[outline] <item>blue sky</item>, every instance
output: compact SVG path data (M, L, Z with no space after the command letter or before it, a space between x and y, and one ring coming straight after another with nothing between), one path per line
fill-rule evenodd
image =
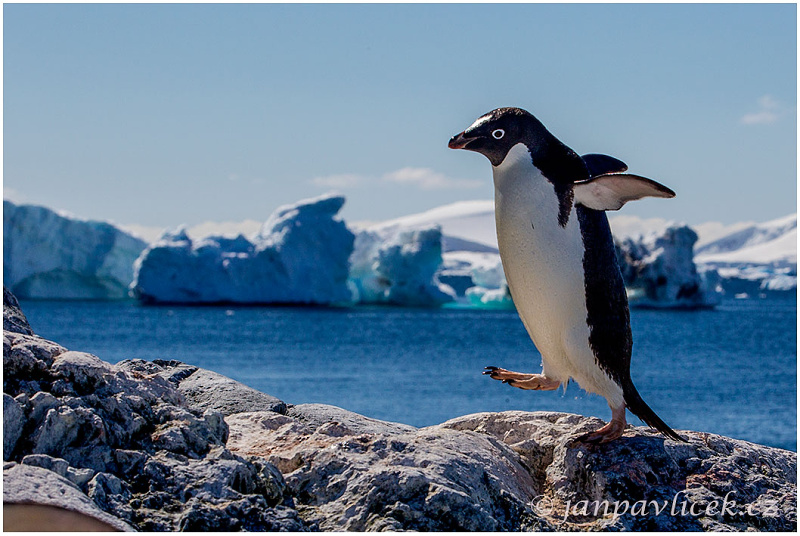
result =
M447 149L447 140L483 113L500 106L519 106L537 115L555 135L578 152L606 152L627 162L631 171L663 182L679 194L675 200L646 200L627 205L620 213L696 223L770 219L796 211L796 84L797 76L795 4L713 5L542 5L318 5L121 5L5 4L3 8L4 112L4 195L18 201L41 204L88 218L154 226L265 218L279 205L338 189L349 198L343 214L350 221L387 219L461 200L492 198L490 163L480 155Z

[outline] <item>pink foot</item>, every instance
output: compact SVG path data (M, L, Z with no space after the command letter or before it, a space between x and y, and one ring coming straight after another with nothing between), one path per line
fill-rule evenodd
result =
M578 441L595 444L603 444L617 439L622 436L626 426L625 405L616 409L612 408L612 419L606 425L595 431L581 436Z
M493 379L499 380L512 386L527 390L554 390L558 388L560 382L548 378L542 374L532 374L518 373L495 367L487 367L483 374L488 375Z

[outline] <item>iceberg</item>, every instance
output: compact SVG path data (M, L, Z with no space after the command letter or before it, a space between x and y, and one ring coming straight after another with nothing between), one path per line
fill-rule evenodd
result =
M713 307L721 301L722 290L719 284L719 274L712 269L698 272L693 259L693 247L699 236L688 226L671 224L663 232L654 232L639 238L626 238L616 244L617 255L631 306L679 308Z
M37 299L123 299L128 297L128 287L133 279L133 263L147 244L107 222L84 220L57 213L45 207L30 205L18 205L4 200L3 252L4 284L20 298Z
M146 303L207 303L282 304L316 304L325 305L350 302L351 294L347 284L350 255L353 251L354 235L337 216L345 201L344 196L329 194L278 208L263 225L261 229L251 240L241 235L235 238L211 236L195 241L187 235L185 228L165 232L156 242L143 251L134 266L135 275L131 288L135 297Z
M469 251L451 251L443 254L444 262L439 273L439 280L451 286L456 291L457 305L475 308L504 309L514 310L514 305L506 281L499 253L495 252Z
M465 294L469 306L473 308L488 309L516 310L508 286L505 285L501 288L493 289L480 286L475 286L468 289Z
M356 237L354 250L350 260L350 285L355 302L363 304L388 304L423 307L434 307L453 301L456 295L450 287L439 282L436 276L442 262L442 233L438 226L419 228L382 227L360 230Z

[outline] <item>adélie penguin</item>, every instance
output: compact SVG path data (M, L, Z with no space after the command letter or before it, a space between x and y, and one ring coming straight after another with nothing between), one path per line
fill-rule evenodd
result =
M610 423L581 438L585 442L604 443L621 437L626 425L626 408L671 439L683 441L642 399L629 376L632 345L628 303L605 210L619 210L626 202L648 196L672 198L675 192L652 180L626 173L627 166L616 158L597 154L580 156L557 139L531 114L519 108L500 108L487 113L449 141L449 148L475 151L487 157L492 164L495 193L495 217L499 250L509 289L524 326L542 356L542 374L519 373L488 366L484 374L520 389L553 390L573 379L586 391L604 396L613 414Z

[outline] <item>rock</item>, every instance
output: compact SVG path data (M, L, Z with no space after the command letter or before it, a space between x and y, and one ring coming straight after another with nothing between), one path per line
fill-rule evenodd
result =
M202 416L197 416L190 410L173 406L160 407L156 414L156 419L159 423L151 436L154 447L194 458L200 458L216 445L224 445L228 435L228 429L220 413L208 409Z
M630 427L622 439L607 445L594 446L576 442L577 437L604 424L598 419L558 413L514 411L471 415L419 430L376 421L333 407L313 404L291 407L286 415L264 412L240 413L229 417L230 435L228 446L237 453L263 457L281 470L301 516L324 530L713 530L794 530L796 526L796 453L698 432L681 432L690 439L688 444L667 440L651 429Z
M24 392L30 396L39 391L41 387L49 387L55 379L48 370L57 356L67 350L52 342L36 337L4 331L3 354L3 391L7 393L16 392Z
M87 353L68 351L59 355L57 360L52 367L53 372L64 377L82 392L90 392L96 390L104 385L106 375L111 375L113 371L112 365L104 362L95 356Z
M128 484L112 474L106 473L97 473L88 485L87 495L99 506L105 511L114 512L118 516L126 520L132 520L134 516L132 509L129 504L132 495L131 488Z
M30 326L25 316L22 312L16 298L7 287L3 286L4 296L3 306L4 314L3 330L26 335L32 335L33 331Z
M150 458L142 470L141 481L160 491L146 493L137 499L136 524L144 530L204 530L258 530L262 531L283 530L299 531L305 526L294 510L282 504L283 499L282 478L277 471L265 470L264 463L254 464L218 446L204 460L195 460L162 451Z
M334 424L349 435L365 433L375 433L392 434L415 431L415 427L409 425L378 420L366 417L356 413L334 406L322 404L303 404L293 406L287 413L290 417L299 421L308 426L314 431L322 427L329 427Z
M365 418L339 409L320 405L308 405L297 412L305 421L293 417L293 407L286 416L264 412L240 413L228 419L231 429L230 448L240 453L265 457L284 472L287 484L304 519L317 523L322 530L470 530L493 531L540 527L527 504L534 496L534 483L514 452L492 438L471 432L431 428L421 430ZM324 420L336 415L344 417L345 423Z
M188 370L179 366L174 366L165 370L164 374L169 375L171 380L177 385L178 389L186 398L189 404L200 410L215 410L226 416L241 412L262 410L286 413L287 407L284 402L274 397L258 391L236 381L215 372L194 367L190 373L184 374L176 373L176 369L183 371Z
M38 467L50 470L65 478L83 490L96 474L92 469L79 469L69 466L68 462L60 458L54 458L50 456L42 454L30 454L21 459L21 464Z
M14 505L15 526L31 530L60 528L54 520L65 519L71 527L95 527L101 522L77 512L71 501L76 500L126 523L118 526L150 531L205 530L300 531L308 527L294 508L281 473L264 459L237 456L225 448L229 430L222 413L208 406L220 402L202 392L204 388L226 394L228 400L220 407L233 408L243 403L286 411L286 404L222 376L176 362L151 363L133 359L113 366L90 354L66 350L37 336L4 332L4 456L22 464L20 471L34 471L46 478L60 479L56 491L68 483L73 491L64 491L64 502L31 493L24 496L36 505ZM8 493L4 502L20 502ZM187 396L198 400L196 405L187 400Z
M553 413L512 411L471 415L442 423L441 427L485 433L502 441L519 453L525 466L530 468L543 491L536 501L537 513L558 530L682 530L796 530L796 486L797 462L796 453L700 432L681 432L690 442L681 443L666 439L655 431L631 427L621 439L605 445L595 446L574 442L575 438L601 424L598 419ZM585 515L597 507L602 515L606 504L620 516ZM681 513L692 506L698 515Z
M8 464L3 469L3 494L4 512L6 505L41 505L69 511L99 522L93 526L106 530L131 531L135 529L120 519L104 512L75 485L53 471L28 465ZM42 516L36 520L38 527L52 527L47 522L49 517L57 517L60 512L48 509L38 511ZM4 527L7 531L8 512L5 512ZM18 510L13 517L18 518L25 515ZM77 530L77 525L69 524L72 529ZM48 529L55 530L55 527Z
M22 432L24 415L22 409L17 401L6 393L3 393L3 459L6 461L11 459L11 455Z

